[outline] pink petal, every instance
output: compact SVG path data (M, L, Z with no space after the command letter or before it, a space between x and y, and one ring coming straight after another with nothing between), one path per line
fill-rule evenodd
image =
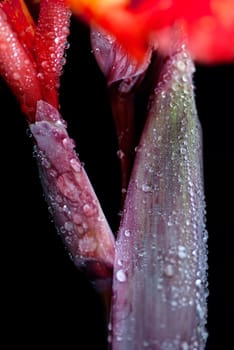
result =
M91 32L91 42L94 54L97 61L100 67L107 79L109 85L117 81L122 80L126 80L131 81L134 77L142 74L148 67L150 63L151 57L151 50L149 49L145 54L144 60L140 63L129 55L128 53L114 37L107 33L102 30L98 30L93 28Z
M111 273L114 256L114 239L93 189L83 168L74 150L74 143L67 134L65 125L58 112L55 108L43 101L39 101L37 105L36 122L30 126L33 135L35 139L37 159L42 183L48 204L59 233L61 236L74 262L79 268L86 267L91 274L99 278L105 278L110 277Z

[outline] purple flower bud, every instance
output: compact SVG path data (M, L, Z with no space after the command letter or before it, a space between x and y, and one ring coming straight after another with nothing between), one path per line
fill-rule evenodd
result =
M43 101L39 101L37 105L36 122L30 126L36 144L35 148L41 180L50 211L60 234L75 264L79 267L85 266L89 272L95 276L101 278L105 278L111 276L114 254L114 239L93 189L83 168L74 150L75 144L69 137L66 130L66 126L59 113L54 107Z
M112 315L112 350L140 350L144 349L157 350L204 350L207 334L205 330L206 316L207 276L207 259L206 244L207 236L204 225L204 202L201 132L194 101L192 81L193 65L183 45L165 61L157 86L152 97L148 117L136 155L135 163L128 190L122 221L117 239L114 272Z

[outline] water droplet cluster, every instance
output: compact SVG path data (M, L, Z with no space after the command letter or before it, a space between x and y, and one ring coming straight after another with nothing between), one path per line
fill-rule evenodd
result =
M0 68L1 74L19 100L19 101L24 112L31 118L34 113L37 100L41 98L39 86L37 79L37 75L34 64L29 58L26 52L19 41L16 33L12 29L8 22L5 14L0 7Z
M114 283L112 344L114 350L124 349L133 350L142 344L141 348L168 350L204 350L207 334L205 329L206 317L207 277L207 250L206 246L207 236L204 216L205 212L201 149L201 133L193 96L192 72L195 70L184 45L180 46L172 56L165 63L158 83L151 101L149 120L143 133L142 140L136 151L136 164L129 187L120 230L116 244L115 275L120 271L127 277L123 282L116 277ZM132 234L126 236L126 228ZM121 317L128 310L127 317ZM117 339L121 339L121 345Z
M65 128L66 126L62 120L57 110L50 105L40 100L37 107L36 122L30 126L34 138L36 142L35 153L38 163L42 183L49 208L58 230L66 245L76 265L79 266L83 265L90 260L96 260L108 265L112 264L114 253L114 241L109 227L85 172L74 150L74 143L69 137Z
M59 86L59 77L63 71L63 66L66 62L65 51L69 46L67 42L67 37L69 33L69 26L70 12L63 0L56 1L52 0L52 1L41 4L35 39L35 54L38 70L37 77L41 85L44 94L43 98L48 102L53 103L57 92L56 90Z

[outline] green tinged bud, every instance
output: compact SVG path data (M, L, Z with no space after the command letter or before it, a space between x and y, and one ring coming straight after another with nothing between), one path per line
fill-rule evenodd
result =
M204 350L207 335L205 328L206 319L207 275L207 255L206 246L207 236L204 223L204 198L201 131L194 100L192 77L194 66L183 44L175 53L165 60L160 77L151 100L148 117L137 152L133 172L131 177L120 229L117 240L114 273L112 316L112 350L141 350L145 348L156 350Z

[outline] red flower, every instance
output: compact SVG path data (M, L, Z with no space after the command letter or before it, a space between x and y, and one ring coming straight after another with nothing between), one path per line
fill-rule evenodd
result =
M130 1L126 0L98 0L94 1L86 0L67 0L72 9L79 15L91 24L104 29L113 34L132 55L140 59L144 56L145 51L150 42L158 46L162 50L168 52L171 45L171 32L175 26L182 27L187 38L190 51L194 59L204 62L215 62L228 61L234 59L234 0L201 0L190 2L186 0L134 0Z

